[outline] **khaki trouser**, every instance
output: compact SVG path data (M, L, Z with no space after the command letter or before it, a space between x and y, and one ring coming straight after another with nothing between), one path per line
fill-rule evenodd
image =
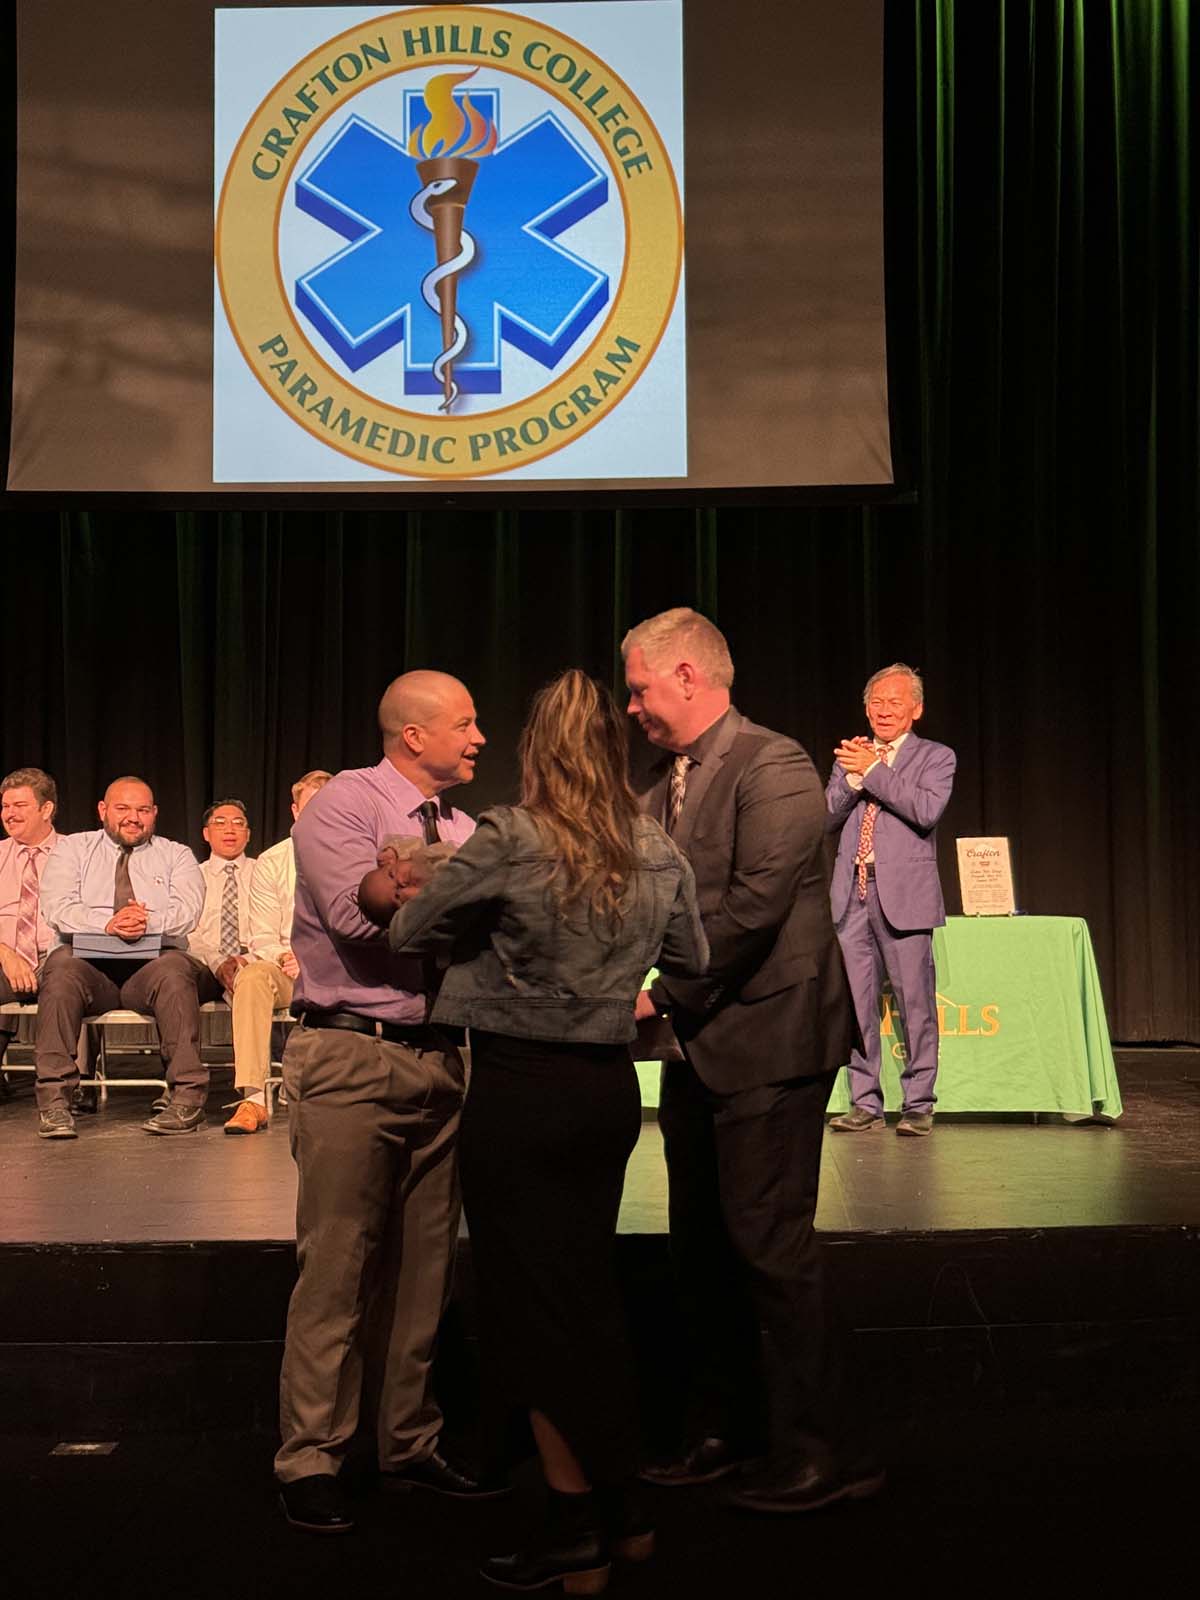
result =
M357 1428L364 1392L377 1399L378 1464L387 1471L431 1453L442 1424L430 1381L438 1325L448 1300L460 1209L455 1142L464 1091L464 1068L458 1049L423 1050L351 1032L301 1027L292 1030L282 1063L292 1152L298 1169L297 1226L298 1281L290 1301L280 1391L281 1446L274 1467L285 1483L314 1473L337 1473Z
M271 1032L274 1012L290 1005L295 983L274 961L252 961L237 971L232 992L232 1027L234 1048L235 1088L262 1090L269 1076Z

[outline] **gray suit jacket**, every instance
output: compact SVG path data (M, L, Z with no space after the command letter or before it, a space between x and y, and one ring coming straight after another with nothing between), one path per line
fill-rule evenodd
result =
M834 1072L848 1057L854 1022L840 952L832 927L822 849L825 814L820 780L807 754L795 741L754 724L732 708L721 726L717 743L691 775L675 842L692 863L702 921L710 949L709 969L703 979L659 978L653 991L656 1003L670 1006L673 1026L700 1078L714 1091L725 1093L788 1079ZM652 771L641 798L643 809L658 819L664 811L672 757L665 755Z
M841 830L831 889L832 916L840 922L849 902L855 878L854 863L865 805L874 799L880 806L873 839L876 886L882 911L894 928L905 932L942 926L946 918L937 867L936 825L949 801L956 764L954 752L947 746L908 733L890 768L879 762L865 777L861 791L850 788L843 770L836 763L826 788L829 828Z

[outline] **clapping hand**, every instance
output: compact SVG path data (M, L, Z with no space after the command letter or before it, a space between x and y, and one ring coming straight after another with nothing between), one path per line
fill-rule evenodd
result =
M864 736L860 735L843 740L835 749L834 753L836 761L846 772L862 776L878 759L872 740Z

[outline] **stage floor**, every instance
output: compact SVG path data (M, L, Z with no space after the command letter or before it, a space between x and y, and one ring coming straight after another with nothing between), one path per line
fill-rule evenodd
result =
M1021 1117L941 1120L929 1140L901 1139L889 1128L860 1135L826 1135L817 1226L838 1235L1028 1229L1195 1225L1200 1217L1200 1050L1118 1050L1118 1070L1127 1109L1118 1125L1074 1124ZM153 1090L112 1090L104 1111L81 1118L76 1142L39 1140L29 1078L16 1077L12 1097L0 1105L0 1243L41 1245L294 1240L295 1177L283 1113L266 1133L243 1139L223 1137L221 1102L230 1096L218 1086L211 1098L208 1126L198 1135L159 1140L141 1130ZM625 1234L658 1235L666 1232L666 1177L657 1125L647 1121L629 1167L619 1224Z

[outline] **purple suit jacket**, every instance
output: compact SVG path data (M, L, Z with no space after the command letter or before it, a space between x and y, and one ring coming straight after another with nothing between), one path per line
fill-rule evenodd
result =
M875 878L880 905L887 920L900 931L934 928L946 920L937 866L936 827L950 797L956 764L955 754L949 747L909 733L890 768L879 762L865 777L860 791L849 786L843 769L836 764L826 787L827 829L841 832L831 887L831 907L835 923L840 922L854 889L854 863L865 805L874 799L881 806L874 832Z

